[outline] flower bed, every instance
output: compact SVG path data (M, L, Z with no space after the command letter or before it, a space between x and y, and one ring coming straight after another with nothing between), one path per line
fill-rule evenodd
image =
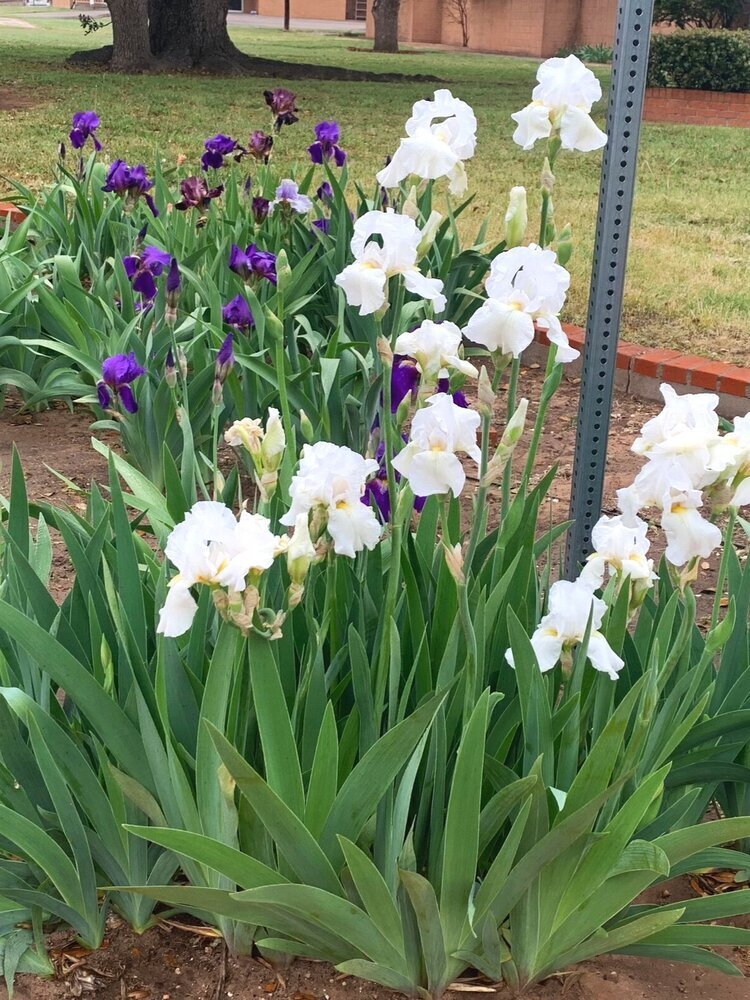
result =
M663 393L664 407L633 434L637 473L617 493L618 512L598 519L591 556L572 580L556 578L565 523L549 523L543 512L556 469L538 469L539 444L565 369L579 354L559 321L570 283L571 226L557 227L551 195L568 152L599 149L607 140L589 116L602 88L574 56L542 64L530 104L515 114L514 142L530 151L542 140L536 242L527 242L529 199L522 188L510 192L503 243L488 247L484 222L471 246L462 245L454 219L468 206L468 170L478 138L474 111L447 89L415 103L402 140L370 191L349 187L344 139L335 122L318 122L305 167L282 161L283 136L300 118L295 94L281 88L266 93L272 126L243 142L221 132L205 140L199 173L100 161L105 125L93 111L76 115L70 137L75 161L39 199L23 193L27 218L3 239L0 269L6 378L30 408L62 396L92 408L94 432L118 432L122 449L92 440L109 465L106 487L93 483L82 511L30 502L20 459L12 457L0 587L0 816L6 977L17 967L49 973L43 928L63 921L88 949L101 944L110 907L139 932L154 924L165 906L211 924L235 956L260 952L280 965L309 956L398 992L437 1000L467 968L521 992L571 963L614 951L696 962L737 974L711 946L746 943L748 932L705 921L750 911L749 893L650 905L641 892L695 868L750 866L746 753L750 724L750 570L735 537L750 531L741 511L750 500L750 415L721 425L715 395ZM534 418L522 393L522 358L542 327L550 343ZM59 533L76 574L60 607L50 595L51 527ZM714 552L719 563L705 627L697 628L694 583ZM715 799L725 818L702 822Z

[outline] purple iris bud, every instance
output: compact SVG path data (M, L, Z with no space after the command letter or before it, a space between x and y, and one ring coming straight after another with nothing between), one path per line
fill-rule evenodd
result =
M263 197L259 196L252 199L252 213L256 225L262 225L268 216L270 207L270 201Z
M459 390L452 393L453 402L458 406L462 408L468 408L468 403L464 394ZM448 377L438 379L436 389L437 393L450 393L450 381Z
M317 190L316 196L319 200L328 202L333 200L334 194L332 187L328 181L324 181Z
M93 111L84 111L75 113L72 120L72 127L69 137L72 147L78 150L84 146L88 138L92 139L94 147L97 152L101 151L102 146L95 134L100 124L99 116Z
M273 284L277 284L276 265L276 257L273 253L257 249L256 244L250 244L245 251L233 244L231 248L229 262L230 269L241 276L245 282L255 279L265 278Z
M247 330L250 326L254 325L254 319L251 311L246 301L243 296L238 295L222 307L222 315L223 321L227 324L242 330Z
M217 354L215 365L215 381L222 385L234 364L233 339L233 334L229 333L224 340Z
M264 97L274 117L274 127L278 133L284 125L292 125L298 121L296 102L296 95L292 92L285 88L276 88L264 91Z
M145 165L141 164L131 168L122 160L118 159L111 164L108 170L102 190L106 192L112 192L125 197L126 201L134 204L142 195L155 218L159 213L150 192L155 183L147 176Z
M324 121L317 124L314 129L316 140L308 149L311 161L316 164L321 164L333 158L336 166L341 167L345 163L347 156L346 152L338 146L340 135L339 125L334 121Z
M170 267L172 259L168 253L152 246L146 246L139 255L133 255L123 258L123 266L135 292L140 294L149 302L154 299L157 293L155 278L160 276L165 267ZM179 285L179 271L177 279Z
M249 174L245 180L243 187L244 195L248 195L252 187L252 178Z
M218 134L204 141L205 151L201 159L203 170L218 169L224 166L224 158L234 153L236 159L240 159L245 150L235 139L223 134Z
M126 354L119 354L106 358L102 364L102 378L97 385L97 393L100 406L104 409L110 406L113 398L119 399L124 409L131 414L137 412L137 406L131 385L134 380L145 373L145 369L139 365L133 352Z
M312 225L325 235L328 235L330 231L330 219L326 218L321 218L313 220Z
M166 281L166 290L168 294L179 292L181 285L181 280L179 268L176 258L172 257L170 262L169 269Z
M274 141L273 137L260 130L254 130L250 137L248 145L248 153L258 160L268 164Z
M171 348L169 348L165 359L164 372L164 378L170 388L174 388L177 382L177 371L173 354Z
M211 200L220 196L224 190L224 186L220 185L210 189L204 177L193 176L180 181L180 191L182 195L182 199L174 205L175 209L179 211L185 211L191 208L196 208L203 211L209 207Z
M404 355L394 355L391 380L391 412L396 413L402 401L410 394L414 399L420 379L420 374L414 359Z

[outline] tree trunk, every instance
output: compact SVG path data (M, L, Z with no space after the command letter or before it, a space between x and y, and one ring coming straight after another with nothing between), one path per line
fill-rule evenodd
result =
M112 69L123 72L137 72L154 68L149 42L148 11L148 0L109 0L109 8L112 25L113 40L111 60Z
M380 52L395 53L399 52L398 35L398 27L400 0L373 0L372 9L374 21L374 51Z
M210 71L226 72L245 68L250 59L236 47L229 37L227 26L228 0L149 0L150 30L150 47L161 66L177 69L201 68Z
M284 30L290 30L290 0L285 0L284 5Z

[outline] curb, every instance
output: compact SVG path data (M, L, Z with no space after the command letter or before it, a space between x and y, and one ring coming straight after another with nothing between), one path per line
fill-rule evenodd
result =
M715 361L669 349L653 348L621 341L617 348L615 388L630 395L649 400L661 401L660 385L667 382L679 393L697 390L713 392L719 395L718 413L727 418L744 415L750 411L750 369ZM535 342L528 349L528 356L535 355L535 359L544 358L549 342L545 331L536 329ZM571 346L583 352L585 332L581 327L562 324ZM582 367L582 357L565 367L570 374L580 375Z

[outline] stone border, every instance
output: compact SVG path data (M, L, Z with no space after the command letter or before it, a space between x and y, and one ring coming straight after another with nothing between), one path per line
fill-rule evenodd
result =
M648 87L646 91L643 114L643 120L647 122L693 124L697 125L750 127L750 93L738 93L659 87Z
M750 369L715 361L669 349L653 348L621 341L617 348L615 388L634 396L652 400L661 400L660 385L665 382L673 386L677 392L708 391L717 393L719 397L718 411L723 417L732 418L750 413ZM526 353L538 360L544 360L549 342L545 331L537 329L534 342ZM572 346L582 352L586 333L581 327L563 324L563 328ZM583 360L579 359L565 368L572 374L580 374Z

